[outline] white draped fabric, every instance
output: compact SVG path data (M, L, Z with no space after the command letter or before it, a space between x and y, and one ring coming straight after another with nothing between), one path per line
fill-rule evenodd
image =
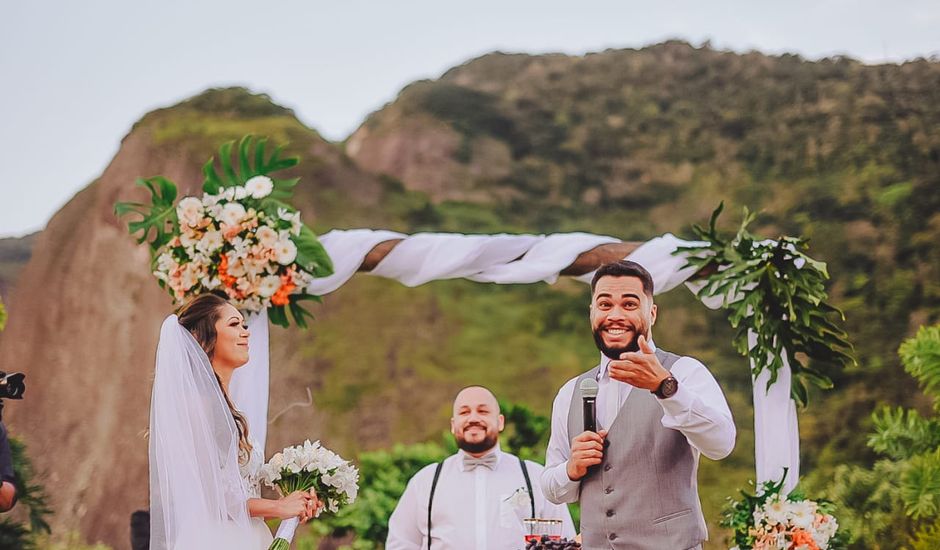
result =
M233 402L248 420L249 434L263 449L266 441L268 401L269 395L269 327L267 311L263 310L259 313L253 313L248 317L249 341L249 362L235 370L229 385L229 394Z
M321 296L338 289L355 274L370 250L379 243L394 239L402 239L372 271L372 275L394 279L407 286L416 286L435 280L466 278L474 281L504 284L545 282L554 283L563 269L568 266L581 254L603 244L621 242L616 238L583 233L541 235L477 235L426 233L410 235L381 230L332 230L319 238L335 264L333 276L313 280L307 291ZM795 405L790 397L790 370L785 357L785 366L778 374L778 381L766 392L766 371L754 381L757 482L779 479L785 467L789 471L787 488L792 488L798 479L799 447ZM251 317L251 362L237 372L232 384L234 403L247 414L255 437L264 446L268 374L267 317L263 314ZM703 244L679 239L669 233L643 244L626 258L642 264L652 275L657 294L668 291L687 281L695 272L695 268L684 268L686 258L672 254L678 247ZM722 301L718 299L702 300L710 308L718 308ZM577 278L589 283L593 272ZM686 283L694 292L700 285Z

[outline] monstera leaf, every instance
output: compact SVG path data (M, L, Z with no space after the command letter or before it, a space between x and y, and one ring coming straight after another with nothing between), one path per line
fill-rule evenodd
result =
M825 282L829 277L825 263L814 260L805 253L808 247L807 240L784 236L777 239L760 239L746 229L756 216L745 209L744 218L736 234L730 238L722 236L715 226L723 207L723 202L712 214L708 230L696 225L692 229L700 239L709 242L703 246L683 247L675 252L687 256L687 265L709 273L698 293L699 297L721 297L732 327L736 329L734 344L737 351L753 361L752 375L756 377L764 368L770 371L768 387L777 381L779 369L783 367L783 356L788 357L793 374L791 388L792 397L804 407L808 401L807 382L827 390L833 386L829 377L810 365L803 356L816 363L842 366L855 363L846 333L829 318L844 320L842 312L826 302ZM752 347L747 339L750 332L756 336L756 344Z
M204 180L203 191L210 194L216 194L223 188L241 185L254 176L263 175L269 176L274 184L274 190L268 199L282 201L290 199L299 178L279 179L272 177L272 173L297 165L300 160L296 157L281 158L282 146L276 147L271 155L266 158L265 151L268 139L262 138L256 140L254 136L246 135L238 142L237 155L237 167L233 159L232 151L236 142L230 141L220 146L217 168L215 157L211 157L203 167Z
M138 221L132 221L127 224L130 234L140 233L137 242L142 243L146 241L153 235L150 246L153 253L165 245L172 239L174 229L178 221L175 206L175 202L177 195L177 187L173 182L161 176L145 179L137 179L136 184L148 188L151 194L151 204L128 202L118 202L115 206L115 214L119 217L132 213L140 215L142 219Z

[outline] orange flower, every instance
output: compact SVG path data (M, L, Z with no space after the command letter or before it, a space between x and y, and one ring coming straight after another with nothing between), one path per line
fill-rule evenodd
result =
M810 550L820 550L810 533L801 529L794 529L792 532L792 537L791 539L793 544L790 548L796 548L805 545Z
M281 276L281 286L271 298L271 303L276 306L281 306L289 304L289 294L297 287L292 281L291 273L286 274Z
M237 282L237 278L227 273L228 261L227 255L222 254L220 260L218 271L220 281L227 287L233 288Z

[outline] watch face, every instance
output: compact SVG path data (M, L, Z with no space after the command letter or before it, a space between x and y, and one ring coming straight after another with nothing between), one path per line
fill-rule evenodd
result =
M675 394L678 388L678 381L673 377L668 377L662 382L658 392L661 398L666 398L670 397Z

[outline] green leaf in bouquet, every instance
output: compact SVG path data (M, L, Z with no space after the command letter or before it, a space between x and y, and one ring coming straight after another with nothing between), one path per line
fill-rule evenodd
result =
M305 293L289 295L288 308L297 325L302 328L307 328L306 317L313 321L314 315L300 305L301 301L309 300L322 303L322 298L319 296Z
M308 226L303 225L299 235L292 237L292 239L297 248L297 254L296 263L300 265L303 269L317 277L324 277L333 274L333 267L331 259L313 231Z
M285 306L273 306L268 307L268 314L270 322L276 325L285 328L289 328L289 322L287 316Z
M173 182L161 176L145 179L137 179L135 183L148 189L151 194L151 204L128 202L119 202L115 204L114 212L119 218L132 213L140 215L142 219L128 223L128 228L131 235L140 232L137 242L144 243L153 235L150 245L153 253L169 242L173 237L172 228L178 220L174 203L177 196L177 187Z
M264 138L257 139L251 135L246 135L238 141L237 149L234 141L225 142L219 147L218 167L214 156L203 167L204 176L203 191L210 194L216 194L223 188L242 185L253 176L266 175L271 177L274 187L271 195L279 199L289 199L298 180L297 178L289 179L275 179L270 174L297 165L300 160L296 157L281 158L283 146L277 146L270 156L266 158L265 151L268 139Z

